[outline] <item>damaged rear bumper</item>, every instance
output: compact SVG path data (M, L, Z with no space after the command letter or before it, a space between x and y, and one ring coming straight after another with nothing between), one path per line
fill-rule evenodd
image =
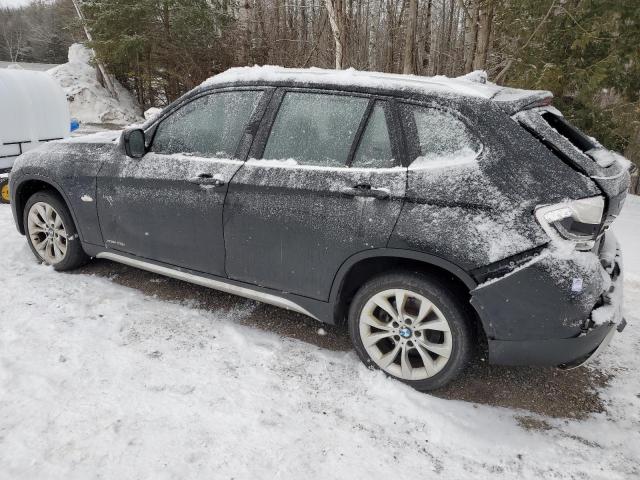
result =
M597 254L590 252L577 252L570 255L554 253L551 249L530 262L509 274L481 285L472 292L472 303L480 315L488 337L489 361L494 364L556 366L571 368L581 365L593 358L607 346L617 331L622 331L626 325L622 312L623 282L621 255L617 241L611 232L607 232L598 246Z

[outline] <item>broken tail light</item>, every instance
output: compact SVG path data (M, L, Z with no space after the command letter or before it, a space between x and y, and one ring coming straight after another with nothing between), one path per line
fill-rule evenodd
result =
M574 243L576 250L585 251L591 250L601 232L602 221L605 205L603 196L596 196L587 198L562 202L557 204L540 206L535 209L536 218L547 234L553 239L560 239Z

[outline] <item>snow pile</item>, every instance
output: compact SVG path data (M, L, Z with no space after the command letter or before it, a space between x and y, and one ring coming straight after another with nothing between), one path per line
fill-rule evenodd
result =
M117 80L113 79L114 86L118 95L118 99L113 98L109 93L97 80L96 69L92 64L92 52L82 44L74 44L69 49L69 62L47 71L60 85L66 93L71 115L84 123L108 123L124 125L142 120L141 113L136 101L131 95Z
M476 70L461 76L455 77L459 79L482 84L486 84L488 81L488 73L484 70Z

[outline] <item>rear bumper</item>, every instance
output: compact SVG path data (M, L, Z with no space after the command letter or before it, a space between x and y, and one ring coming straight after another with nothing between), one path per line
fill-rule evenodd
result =
M535 365L558 366L570 368L584 363L594 357L610 342L616 331L622 331L626 325L623 316L623 278L621 256L617 241L609 231L601 241L597 255L590 252L572 254L548 252L510 274L482 285L472 292L472 303L480 315L488 337L489 361L494 364L513 365Z
M584 364L597 356L610 342L617 331L622 331L626 325L626 321L622 319L619 324L600 325L574 338L526 341L509 341L489 340L489 354L491 363L503 365L522 365L559 366L565 368L573 368Z

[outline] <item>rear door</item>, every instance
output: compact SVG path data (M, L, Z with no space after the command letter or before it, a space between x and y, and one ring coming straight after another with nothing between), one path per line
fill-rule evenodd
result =
M406 182L406 169L400 166L401 149L391 106L386 99L336 92L291 89L277 91L252 148L250 158L235 175L230 185L225 206L226 269L230 278L322 300L327 300L334 275L345 260L357 252L386 246L402 206Z
M105 163L98 176L98 211L105 245L112 249L177 266L217 275L224 275L224 245L222 223L223 207L229 181L243 163L237 158L246 155L251 136L246 127L252 122L252 115L260 115L260 101L264 94L262 90L236 90L205 94L187 103L162 120L155 130L149 153L139 160L122 156Z

